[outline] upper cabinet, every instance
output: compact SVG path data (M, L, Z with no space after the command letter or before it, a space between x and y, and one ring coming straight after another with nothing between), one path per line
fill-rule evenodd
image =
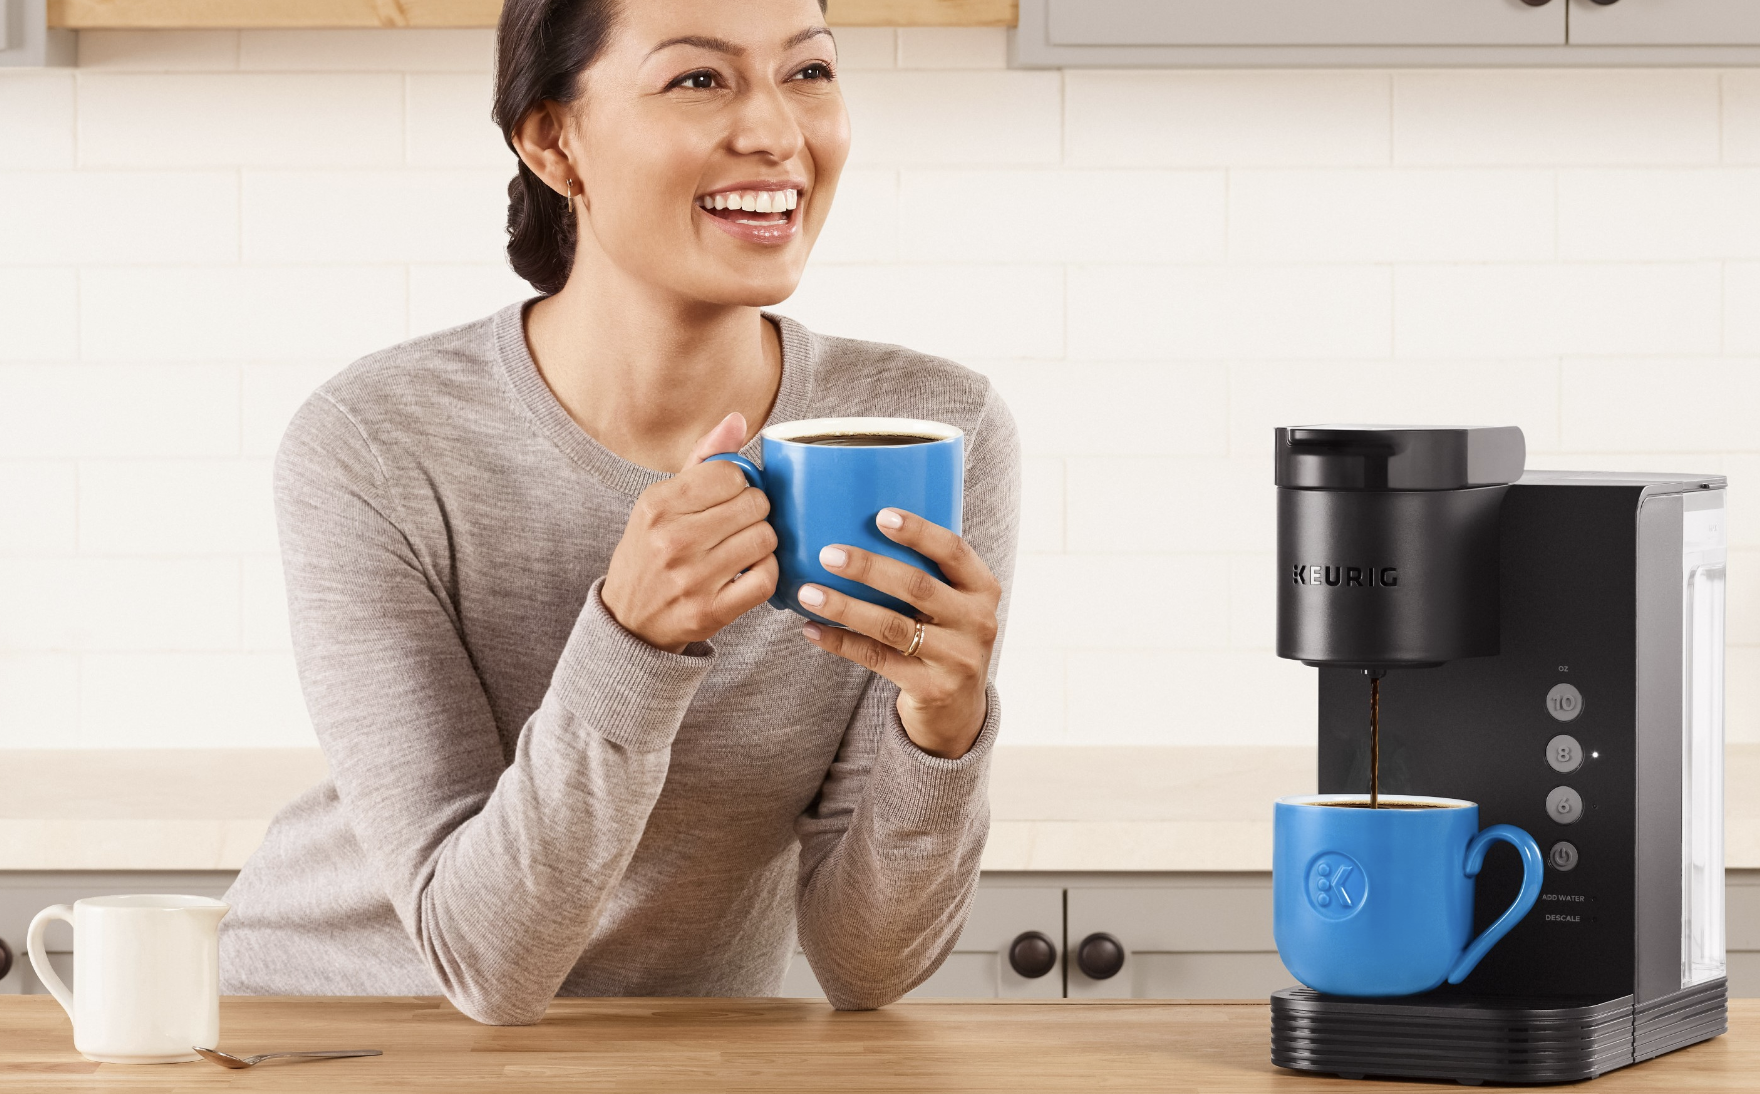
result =
M1050 0L1046 7L1048 41L1055 46L1112 46L1123 44L1150 46L1309 46L1564 45L1566 41L1566 4L1560 0L1532 6L1520 0Z
M1013 55L1020 66L1175 66L1760 64L1760 0L1021 0Z
M1760 45L1760 0L1618 0L1605 4L1592 0L1572 0L1569 18L1569 42L1581 45L1623 46L1705 46Z

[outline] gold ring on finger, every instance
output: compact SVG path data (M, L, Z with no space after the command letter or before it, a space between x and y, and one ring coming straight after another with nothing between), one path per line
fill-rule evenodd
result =
M923 641L925 630L925 622L920 619L915 622L915 629L912 639L906 648L900 651L904 657L913 657L917 655Z

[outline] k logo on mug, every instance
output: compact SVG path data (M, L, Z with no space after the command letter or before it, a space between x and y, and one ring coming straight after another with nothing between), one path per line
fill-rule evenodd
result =
M1341 920L1356 914L1362 907L1368 895L1368 880L1360 865L1349 856L1339 852L1327 851L1315 857L1309 869L1307 889L1309 901L1318 914L1328 919Z

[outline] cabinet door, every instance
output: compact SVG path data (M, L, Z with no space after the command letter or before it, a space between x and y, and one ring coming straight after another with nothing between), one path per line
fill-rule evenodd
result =
M1049 0L1048 37L1053 46L1387 46L1564 45L1566 40L1566 1L1552 0L1536 8L1518 0Z
M1015 939L1026 931L1041 931L1061 952L1063 941L1063 892L1062 888L1000 885L982 881L962 935L940 969L906 996L910 998L1061 998L1063 994L1062 953L1058 965L1042 976L1030 980L1014 972L1007 955ZM784 980L783 995L794 997L823 996L803 953L797 952Z
M1604 6L1589 0L1571 0L1569 38L1573 45L1652 45L1731 46L1760 44L1760 3L1755 0L1621 0Z
M1068 998L1260 999L1295 982L1278 960L1272 934L1270 877L1255 875L1238 879L1203 877L1172 879L1166 887L1070 888L1067 892ZM1082 940L1095 933L1110 934L1122 944L1127 958L1118 974L1102 981L1088 978L1076 959Z

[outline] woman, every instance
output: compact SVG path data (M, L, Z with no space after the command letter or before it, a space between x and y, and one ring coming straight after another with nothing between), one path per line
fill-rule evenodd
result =
M325 385L297 414L278 454L276 491L297 662L331 778L282 811L234 886L221 946L225 990L236 993L445 994L467 1015L496 1024L536 1022L554 995L765 995L779 991L796 935L834 1006L868 1009L894 1000L936 970L964 925L987 829L985 781L1000 710L988 678L1015 547L1018 453L1008 411L978 374L900 348L818 336L759 310L792 294L828 210L849 141L832 37L814 0L509 0L499 30L496 116L522 164L510 188L509 257L542 297L362 360ZM820 628L763 606L777 578L766 500L715 452L757 453L758 423L858 413L943 420L967 430L966 540L907 513L882 512L882 532L938 561L949 581L914 590L902 565L829 543L821 559L849 576L911 600L931 622L915 657L899 650L915 621L824 589L821 613L851 629Z

